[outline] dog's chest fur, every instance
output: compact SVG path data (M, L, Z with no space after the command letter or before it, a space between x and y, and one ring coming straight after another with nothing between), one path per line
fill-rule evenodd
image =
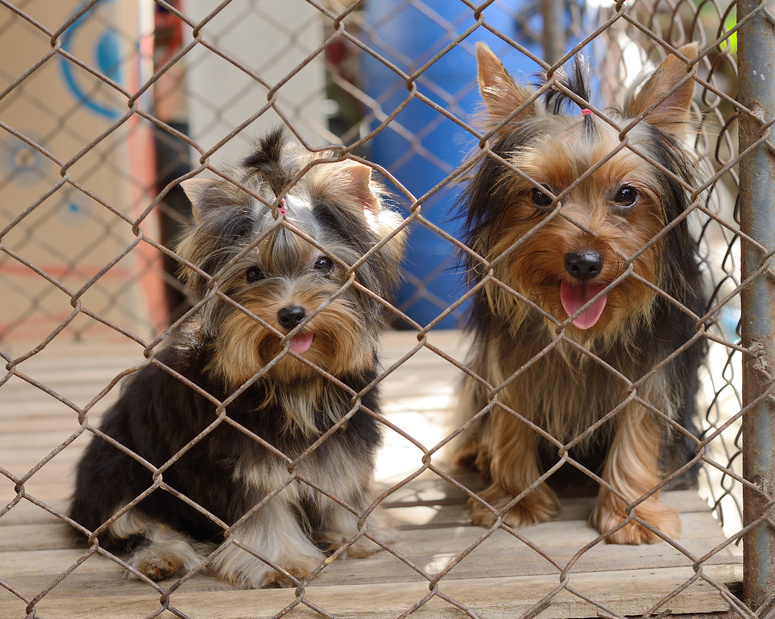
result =
M577 443L577 449L584 451L595 444L606 443L613 430L617 416L627 414L635 408L642 409L641 401L652 405L670 417L674 416L674 403L663 372L644 373L643 360L634 349L622 345L595 351L594 358L565 341L553 347L549 346L552 339L539 328L517 339L502 337L498 342L479 349L475 363L486 375L492 385L504 385L501 394L502 401L513 410L540 427L560 442L566 443L576 437L585 436ZM611 421L598 426L593 433L584 434L588 429L607 416ZM645 375L646 379L633 388L633 384Z

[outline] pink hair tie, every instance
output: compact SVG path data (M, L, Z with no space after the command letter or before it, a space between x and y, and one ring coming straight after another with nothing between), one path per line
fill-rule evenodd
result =
M279 212L281 213L283 217L287 217L287 210L285 202L285 198L281 198L280 203L278 207Z
M583 109L582 110L582 115L585 117L593 113L590 109L586 108L585 108Z

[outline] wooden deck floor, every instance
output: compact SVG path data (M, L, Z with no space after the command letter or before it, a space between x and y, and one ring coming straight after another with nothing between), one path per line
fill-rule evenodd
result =
M61 450L57 448L78 429L77 413L56 398L14 376L0 388L0 585L0 619L27 618L27 605L34 599L36 616L47 619L125 619L151 616L205 619L236 619L281 616L288 606L290 617L318 617L315 606L339 618L393 618L413 608L432 593L423 572L432 578L483 537L485 530L468 522L463 493L427 472L391 496L386 510L399 528L393 547L419 569L415 570L385 550L367 559L333 561L306 588L301 598L291 589L237 590L213 578L198 575L180 584L173 579L159 584L170 595L167 609L161 593L143 582L124 578L120 567L100 554L88 557L66 537L67 526L52 513L65 510L72 483L72 469L87 441L83 435ZM664 613L669 608L671 616L722 613L729 609L726 586L735 589L741 579L741 559L734 546L723 549L703 562L699 578L691 565L724 541L720 528L696 493L684 491L662 495L681 512L684 534L675 544L632 547L598 544L580 553L597 535L586 523L592 504L590 499L567 499L557 520L520 531L542 554L501 530L485 538L441 579L434 595L411 616L504 618L522 616L533 609L542 618L600 617ZM425 348L396 370L383 384L386 418L430 448L444 436L448 406L458 371L453 366ZM86 404L122 371L143 359L137 346L52 345L18 369L80 407ZM399 435L389 432L379 463L380 483L390 485L421 467L421 451ZM413 348L417 340L402 333L386 336L385 367ZM431 343L462 361L459 338L455 332L441 332L430 336ZM21 501L14 489L15 483L55 450L55 456L26 481ZM35 598L57 580L58 584L39 600ZM112 397L113 391L94 410L102 410ZM473 614L465 614L455 604L467 606Z

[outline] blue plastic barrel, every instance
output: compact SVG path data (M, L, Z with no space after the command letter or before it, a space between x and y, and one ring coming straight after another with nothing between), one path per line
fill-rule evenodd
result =
M370 159L386 168L418 199L454 172L478 142L471 133L418 99L413 99L390 124L371 140ZM424 0L421 4L402 0L370 0L367 4L367 20L373 35L367 42L374 50L408 74L412 74L453 40L475 23L473 10L457 0ZM460 268L458 249L452 244L423 225L414 225L411 230L405 263L406 281L398 296L397 307L421 325L427 325L465 293L466 283ZM538 65L484 28L479 27L427 69L416 81L418 91L469 125L482 105L476 81L475 42L485 41L514 75L529 80L540 69ZM543 51L534 36L540 36L540 13L531 17L518 7L528 5L522 1L490 5L484 12L486 22L540 57ZM385 117L394 111L408 95L405 80L369 54L363 54L367 92L380 106ZM422 215L457 239L461 226L454 212L462 185L448 184L422 204ZM467 309L463 306L439 323L442 328L460 327ZM529 30L522 30L517 15L523 27L529 19Z

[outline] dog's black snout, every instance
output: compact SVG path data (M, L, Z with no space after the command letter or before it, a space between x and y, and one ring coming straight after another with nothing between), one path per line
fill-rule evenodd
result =
M297 305L293 305L282 308L278 311L277 316L279 322L282 327L289 330L295 327L305 319L306 315L306 310L301 306Z
M595 278L601 273L604 263L603 256L598 252L594 250L583 250L567 253L564 260L565 268L571 276L580 280L589 280Z

